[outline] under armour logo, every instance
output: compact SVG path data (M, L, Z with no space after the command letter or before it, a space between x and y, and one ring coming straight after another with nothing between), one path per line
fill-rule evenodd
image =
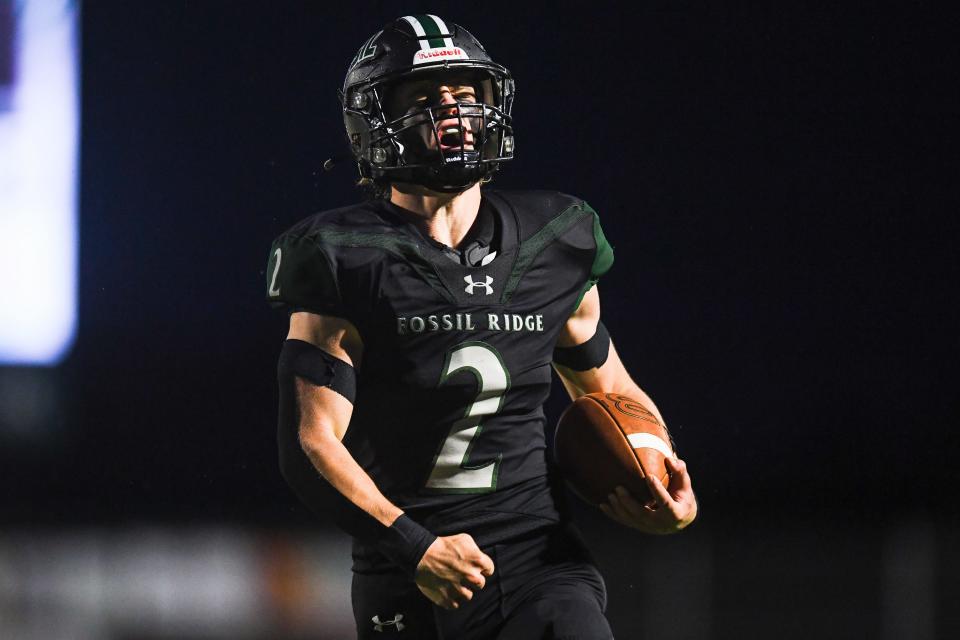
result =
M464 276L464 280L467 284L464 290L467 293L472 295L474 292L474 288L479 287L483 287L485 291L485 295L489 295L493 294L493 289L491 285L493 282L493 278L489 275L485 277L485 282L474 282L470 276Z
M406 626L400 621L404 618L403 614L396 613L394 618L391 620L381 621L379 615L372 616L375 631L379 632L383 632L384 628L391 625L395 625L397 632L402 631Z

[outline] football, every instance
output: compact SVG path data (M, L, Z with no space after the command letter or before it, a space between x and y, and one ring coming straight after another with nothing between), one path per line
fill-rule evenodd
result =
M637 400L621 395L606 393L592 393L576 399L561 415L555 435L555 458L564 477L575 493L590 504L597 505L604 502L617 485L625 486L638 501L645 502L653 498L645 480L648 474L656 475L666 487L669 483L669 475L664 462L666 456L676 457L670 434L653 413Z

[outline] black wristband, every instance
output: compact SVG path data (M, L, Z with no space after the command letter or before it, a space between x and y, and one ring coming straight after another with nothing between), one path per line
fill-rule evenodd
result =
M576 371L585 371L602 366L606 361L609 353L610 339L609 334L602 322L598 322L595 333L587 342L571 347L556 347L553 352L553 362Z
M418 565L426 551L437 537L405 514L401 514L390 527L384 528L383 533L376 542L376 547L385 555L404 570L409 576L414 576Z

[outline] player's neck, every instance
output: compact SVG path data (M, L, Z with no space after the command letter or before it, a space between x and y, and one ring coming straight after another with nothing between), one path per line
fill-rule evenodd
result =
M454 194L438 193L423 189L401 191L394 186L391 190L391 202L405 210L411 222L434 239L450 247L457 248L475 222L481 201L480 184L477 183L465 191Z

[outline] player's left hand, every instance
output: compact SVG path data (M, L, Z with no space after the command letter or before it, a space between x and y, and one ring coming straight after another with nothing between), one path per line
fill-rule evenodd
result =
M651 475L647 477L647 484L654 499L644 504L637 500L626 488L619 486L608 497L608 501L599 505L602 512L615 521L626 526L637 529L645 533L662 535L674 533L683 529L695 519L697 512L697 502L686 465L682 460L666 457L665 463L671 477L668 487L664 487L659 478Z

